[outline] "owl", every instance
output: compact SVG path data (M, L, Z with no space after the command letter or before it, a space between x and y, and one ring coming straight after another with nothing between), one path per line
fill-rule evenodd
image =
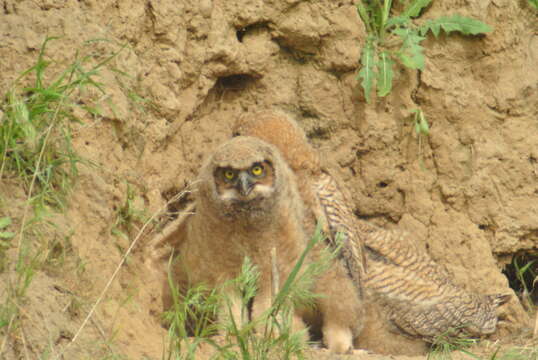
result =
M313 234L317 223L324 225L325 232L332 247L341 246L340 251L341 258L320 278L316 285L315 291L326 296L321 301L323 327L327 329L335 327L339 324L345 324L354 331L346 333L345 339L356 338L362 328L365 315L363 301L362 279L364 275L365 259L363 255L360 239L347 239L356 235L353 229L353 214L344 195L339 186L334 180L322 167L317 153L308 142L304 131L294 122L281 113L267 112L258 112L238 118L232 128L232 136L247 135L262 139L276 146L281 152L296 176L300 195L305 204L304 226L309 235ZM358 314L358 321L350 314ZM340 297L339 302L332 301L336 297ZM333 332L326 330L324 334ZM337 237L340 242L336 245ZM357 321L353 326L352 321Z
M274 146L254 137L239 136L227 141L216 149L202 167L198 176L192 215L187 216L174 224L159 241L171 244L179 254L179 260L173 270L174 279L183 288L200 284L215 288L238 276L245 257L249 257L258 270L257 291L252 303L251 318L257 318L271 307L274 264L271 259L271 251L276 252L276 271L281 279L286 279L307 246L309 235L305 228L304 204L298 191L295 175ZM352 333L356 333L359 320L359 305L352 282L343 285L338 283L338 276L345 278L345 273L340 274L330 268L321 278L330 278L335 284L314 285L314 290L332 291L330 297L320 297L317 301L316 312L326 319L322 326L323 338L330 351L341 353L349 351L352 347ZM241 323L241 294L231 288L224 290L231 303L231 315L236 323ZM296 331L304 327L303 320L315 316L305 309L296 308L293 317L293 326ZM320 248L314 248L308 262L320 256ZM345 315L333 316L331 311L345 311ZM226 310L221 310L222 316L226 317ZM165 308L169 305L165 298Z
M280 150L297 177L298 181L299 191L307 209L306 226L311 232L317 221L325 225L325 230L333 246L337 245L335 241L338 233L342 242L341 259L349 277L353 280L360 298L362 298L362 280L364 276L366 263L363 252L361 240L356 237L356 232L352 230L354 217L348 201L341 188L322 166L318 154L309 143L303 130L293 121L283 114L268 111L248 114L239 118L234 125L232 131L234 136L243 135L253 136L264 140L274 145Z
M497 325L497 307L508 300L508 295L489 295L483 296L471 293L453 284L447 272L432 260L426 252L418 248L408 233L400 231L387 231L356 218L350 209L349 201L343 193L344 188L338 185L328 170L321 166L318 155L308 142L304 133L295 122L284 114L270 111L242 116L235 124L233 130L235 135L255 136L276 146L300 180L299 189L305 203L313 217L326 219L333 238L338 231L346 234L341 259L357 287L365 291L364 307L369 315L356 344L381 353L401 353L404 342L412 349L408 355L425 352L427 342L431 342L434 337L454 328L476 335L491 334Z

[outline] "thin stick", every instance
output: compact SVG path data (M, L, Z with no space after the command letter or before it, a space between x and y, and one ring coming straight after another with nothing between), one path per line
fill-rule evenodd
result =
M69 347L72 344L77 340L80 334L87 324L90 319L93 315L97 307L103 299L105 294L108 290L134 247L144 232L147 226L163 211L164 211L169 204L183 197L186 192L182 192L171 199L160 209L152 215L150 219L146 221L129 247L126 251L115 270L88 314L79 328L70 342L66 345L55 359L59 359L65 352Z

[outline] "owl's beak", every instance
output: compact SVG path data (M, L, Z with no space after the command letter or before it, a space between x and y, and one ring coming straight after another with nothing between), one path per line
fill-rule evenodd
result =
M238 180L236 186L237 190L239 191L242 196L248 196L251 191L252 191L253 187L253 183L251 179L247 173L243 172L240 172Z

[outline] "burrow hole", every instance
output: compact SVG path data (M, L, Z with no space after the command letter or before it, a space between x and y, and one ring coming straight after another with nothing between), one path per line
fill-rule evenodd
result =
M512 288L518 296L525 307L534 306L538 305L538 251L530 252L519 252L513 255L511 262L504 268L503 273L508 279L510 288Z

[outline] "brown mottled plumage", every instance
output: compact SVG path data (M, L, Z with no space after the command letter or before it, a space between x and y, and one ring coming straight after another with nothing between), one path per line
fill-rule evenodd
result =
M294 121L281 113L265 112L243 116L234 127L234 134L254 136L273 144L280 150L292 169L302 181L299 185L301 196L317 217L327 219L332 234L341 231L347 233L343 249L343 259L358 288L364 287L367 294L365 306L369 315L358 340L358 345L378 352L391 353L420 353L426 349L425 342L453 328L469 333L473 335L491 334L495 330L497 319L496 308L509 298L505 295L489 295L483 296L471 293L453 284L447 272L432 260L426 252L418 248L408 233L401 231L386 231L358 219L353 215L345 198L330 174L321 168L318 156L308 142L304 133ZM363 244L365 248L367 271L365 275L362 254Z
M257 318L270 307L273 281L272 274L271 250L276 248L277 270L280 279L286 279L306 246L309 238L305 232L304 205L298 191L295 176L274 146L257 138L241 136L228 141L216 149L200 171L195 196L194 214L185 217L181 223L174 222L174 229L166 230L166 237L158 239L161 245L166 242L174 246L179 253L179 260L173 270L174 279L183 288L203 283L215 287L238 276L245 255L249 257L259 270L258 289L252 305L252 317ZM324 340L331 351L341 353L349 351L352 347L352 333L356 333L359 322L359 308L354 286L350 281L342 286L339 282L340 278L346 279L345 273L341 274L331 268L322 278L330 280L315 286L315 290L324 290L329 296L318 299L317 308L325 320L322 328ZM232 315L239 324L240 318L240 295L231 290L228 294L232 301ZM302 326L302 317L310 315L303 309L295 309L294 326L296 330ZM308 261L319 257L320 249L315 247ZM345 316L333 316L332 312L341 312L346 309ZM171 304L165 293L165 308ZM335 283L338 291L332 291Z
M240 136L219 146L200 170L195 194L195 211L173 235L169 243L175 243L180 257L174 269L175 280L184 288L202 283L214 288L239 275L245 256L249 257L259 270L258 290L252 306L253 317L257 317L270 307L272 286L271 273L271 249L275 247L278 260L277 265L280 276L286 278L306 246L307 238L302 228L303 206L297 192L294 176L274 147L258 139ZM230 289L232 315L237 324L241 323L241 295ZM295 314L294 324L300 324L299 314ZM254 170L256 166L262 170Z
M343 261L337 261L316 283L315 292L325 295L318 302L323 317L324 341L330 347L329 342L351 344L362 328L365 315L361 282L364 275L364 259L359 239L349 241L348 236L354 236L355 232L351 231L353 215L346 200L332 177L328 176L322 168L317 154L308 142L303 131L296 123L289 120L286 116L272 112L260 112L240 117L232 128L233 135L245 135L257 137L276 146L281 152L296 176L300 194L307 210L304 222L307 232L311 237L318 222L323 224L333 246L338 232L342 243L341 253ZM324 334L335 334L342 333L340 340L327 338ZM343 327L354 331L328 331L328 329L337 329ZM351 242L355 246L348 246Z
M298 178L299 190L306 206L311 212L309 228L313 228L317 221L324 223L333 245L338 232L342 241L342 259L347 269L349 275L357 286L360 298L362 295L362 289L361 285L364 274L365 258L364 260L360 239L352 239L355 235L352 212L348 205L348 201L333 178L321 167L318 155L308 142L303 130L295 123L283 114L272 112L260 112L253 114L248 114L238 119L234 125L233 130L234 135L245 135L257 137L274 145L279 149Z
M395 325L409 335L415 336L431 341L435 336L454 329L454 335L463 332L473 336L487 335L495 331L497 320L496 308L509 299L509 295L480 295L466 291L452 282L447 272L430 258L425 251L412 242L409 232L383 230L357 219L358 229L363 233L369 262L371 268L365 279L365 285L380 301L385 302L388 308L389 318Z

